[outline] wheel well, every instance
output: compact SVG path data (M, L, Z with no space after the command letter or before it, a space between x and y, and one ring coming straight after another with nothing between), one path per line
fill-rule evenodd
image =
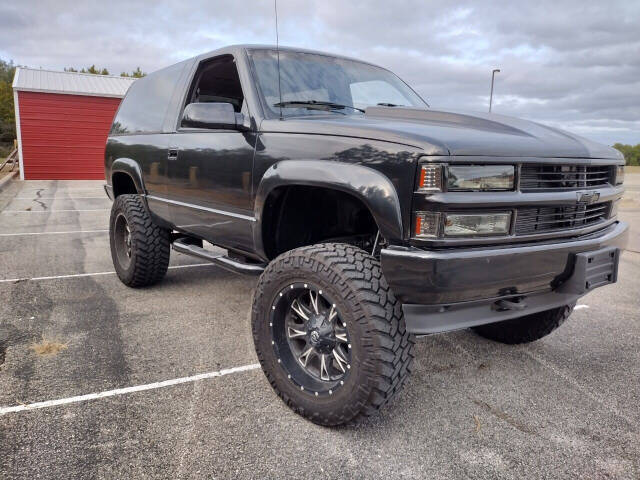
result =
M132 178L129 174L121 172L115 172L112 177L112 183L114 195L114 198L116 198L120 195L125 194L136 194L137 190L134 182Z
M319 187L301 186L287 186L274 189L266 200L262 218L262 236L265 253L271 259L288 250L325 241L339 241L352 244L364 248L371 246L378 230L374 217L364 203L358 198L342 191Z

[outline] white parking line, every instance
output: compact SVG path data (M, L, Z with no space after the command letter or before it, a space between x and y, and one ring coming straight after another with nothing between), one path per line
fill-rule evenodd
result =
M59 210L4 210L0 213L6 214L7 213L48 213L69 212L91 212L106 211L110 211L110 209L61 209Z
M64 231L42 232L35 232L13 233L0 233L0 237L23 236L40 235L62 234L85 233L101 233L108 232L108 229L103 229L101 230L75 231Z
M65 197L38 197L34 195L33 197L15 197L11 200L64 200L87 199L100 199L111 200L106 195L99 196L87 196Z
M39 402L14 406L0 407L0 415L50 407L74 403L143 391L155 389L213 378L219 377L235 373L244 372L260 368L260 364L251 364L242 366L185 377L153 383L111 390L83 395L59 399Z
M104 185L104 181L102 184L96 183L96 186L91 185L84 187L67 187L63 186L57 187L53 190L57 193L61 193L73 190L73 191L84 190L89 191L94 193L97 191L103 191L101 187ZM35 185L29 185L32 189L33 192L49 190L52 190L51 186L44 186L39 188ZM26 188L21 189L21 193L27 192Z
M574 307L574 310L586 309L591 308L588 305L584 304L579 304Z
M25 281L37 281L61 279L85 277L108 275L115 274L115 271L105 271L103 272L97 272L76 274L72 274L52 276L46 276L27 278L0 279L0 283L7 283ZM197 264L169 266L168 269L179 269L195 267L210 266L215 265L212 263L201 263Z

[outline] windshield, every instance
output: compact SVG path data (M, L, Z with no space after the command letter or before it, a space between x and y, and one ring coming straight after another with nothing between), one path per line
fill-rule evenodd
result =
M280 78L282 93L282 116L292 116L325 114L329 111L339 114L362 114L357 110L376 105L426 107L425 102L399 78L387 70L364 63L325 55L281 50L280 55ZM276 50L250 50L249 54L267 116L272 117L280 115L280 98L278 90L278 62ZM310 105L314 102L329 103L320 109L318 105Z

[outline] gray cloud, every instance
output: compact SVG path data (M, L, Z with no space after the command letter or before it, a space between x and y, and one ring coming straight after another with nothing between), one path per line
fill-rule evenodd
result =
M359 0L303 2L279 0L280 34L282 44L329 51L358 57L390 68L413 86L433 107L486 111L491 69L498 66L502 71L497 77L493 108L500 113L524 117L566 129L606 143L640 143L640 2L628 0L601 2L543 0L532 2L497 0L459 2L403 0L380 2ZM241 2L204 1L176 2L143 2L115 0L99 3L60 0L15 2L0 6L0 56L28 66L61 69L66 66L80 67L95 63L117 73L140 66L148 72L188 57L232 43L274 43L273 2L260 0Z

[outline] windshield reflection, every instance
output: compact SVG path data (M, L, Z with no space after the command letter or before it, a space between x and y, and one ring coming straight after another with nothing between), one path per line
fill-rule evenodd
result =
M279 115L282 107L282 116L292 116L324 114L328 111L344 114L361 114L358 110L375 105L426 107L425 102L399 78L389 71L366 63L319 54L281 50L279 62L280 66L280 79L278 79L278 59L276 50L249 50L249 54L263 106L268 117L273 118ZM324 103L326 108L319 108L317 103ZM279 82L283 94L280 100ZM327 107L332 103L336 108Z

